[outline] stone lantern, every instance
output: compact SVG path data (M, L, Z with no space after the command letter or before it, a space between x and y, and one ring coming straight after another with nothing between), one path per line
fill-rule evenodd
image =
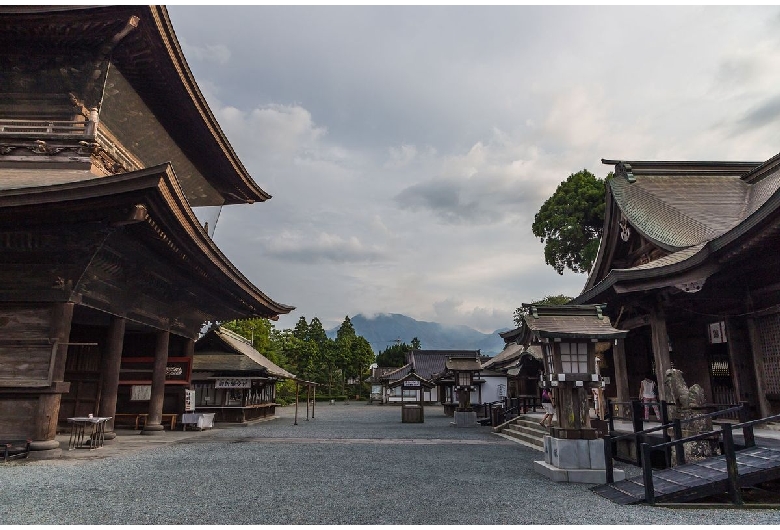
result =
M454 413L455 427L469 427L477 425L476 418L476 412L471 408L470 399L471 392L475 390L474 383L475 376L481 369L481 364L479 359L475 357L450 357L445 362L445 368L453 373L455 382L454 389L458 397L458 408Z
M545 436L545 462L535 462L535 469L557 481L603 483L605 479L605 469L603 439L597 439L596 430L590 427L589 400L591 389L604 386L596 361L596 353L601 353L609 342L624 338L628 332L613 328L608 318L602 314L603 305L580 305L540 306L524 304L523 324L521 331L523 344L541 344L546 372L541 376L540 387L551 389L553 394L558 425L552 428L550 436Z

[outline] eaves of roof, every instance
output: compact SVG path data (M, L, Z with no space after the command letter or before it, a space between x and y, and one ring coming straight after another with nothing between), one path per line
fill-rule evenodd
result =
M55 185L0 190L0 208L12 216L14 212L26 211L31 207L39 208L82 209L91 204L115 204L110 222L128 224L126 229L139 233L139 237L151 237L157 240L161 248L171 255L176 256L176 262L194 278L210 282L224 290L225 303L232 306L246 318L253 316L275 318L280 314L288 313L295 308L277 303L258 289L234 266L212 241L192 211L169 163L138 171ZM133 219L125 219L121 217L129 206Z

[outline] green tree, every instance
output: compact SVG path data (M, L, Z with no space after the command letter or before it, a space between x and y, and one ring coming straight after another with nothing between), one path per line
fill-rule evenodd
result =
M420 340L416 337L414 337L411 341L411 348L417 350L421 349L421 344Z
M274 327L272 323L267 319L261 318L252 318L254 319L237 320L220 324L221 326L238 334L250 341L253 348L276 364L280 365L280 360L277 349L275 348L271 338Z
M556 295L549 295L539 300L531 302L531 305L563 305L572 300L572 297L561 294ZM515 325L520 326L522 323L522 317L528 313L528 308L520 307L514 311L514 319Z
M388 347L377 356L376 360L378 367L402 367L406 362L406 354L413 348L405 343L395 344Z
M562 275L565 268L578 273L589 272L595 261L603 228L605 208L606 181L612 177L612 172L604 179L600 179L585 169L569 176L566 181L562 182L551 197L547 199L535 216L532 228L533 234L544 243L545 262Z
M304 316L301 316L298 320L293 330L293 335L297 338L301 340L307 340L309 336L309 326Z

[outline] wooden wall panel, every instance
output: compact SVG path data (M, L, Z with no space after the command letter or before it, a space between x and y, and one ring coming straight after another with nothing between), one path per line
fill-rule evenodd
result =
M38 398L6 398L0 397L0 434L3 438L14 439L19 439L34 438L35 425L33 420L36 416L38 407Z
M53 344L49 342L51 313L48 307L34 307L0 307L0 386L11 387L23 387L48 386L50 382L50 369L52 357Z

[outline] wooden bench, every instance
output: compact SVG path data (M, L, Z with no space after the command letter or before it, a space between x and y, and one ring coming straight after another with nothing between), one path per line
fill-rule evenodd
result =
M27 458L29 454L31 441L29 438L25 440L16 440L0 441L0 450L3 454L3 462L6 463L10 460L20 458Z
M115 428L118 424L127 425L132 424L135 430L145 427L148 417L148 413L139 413L135 414L129 413L121 413L119 414L115 414ZM163 425L166 425L170 421L170 430L174 430L177 422L178 414L162 414L161 417Z

